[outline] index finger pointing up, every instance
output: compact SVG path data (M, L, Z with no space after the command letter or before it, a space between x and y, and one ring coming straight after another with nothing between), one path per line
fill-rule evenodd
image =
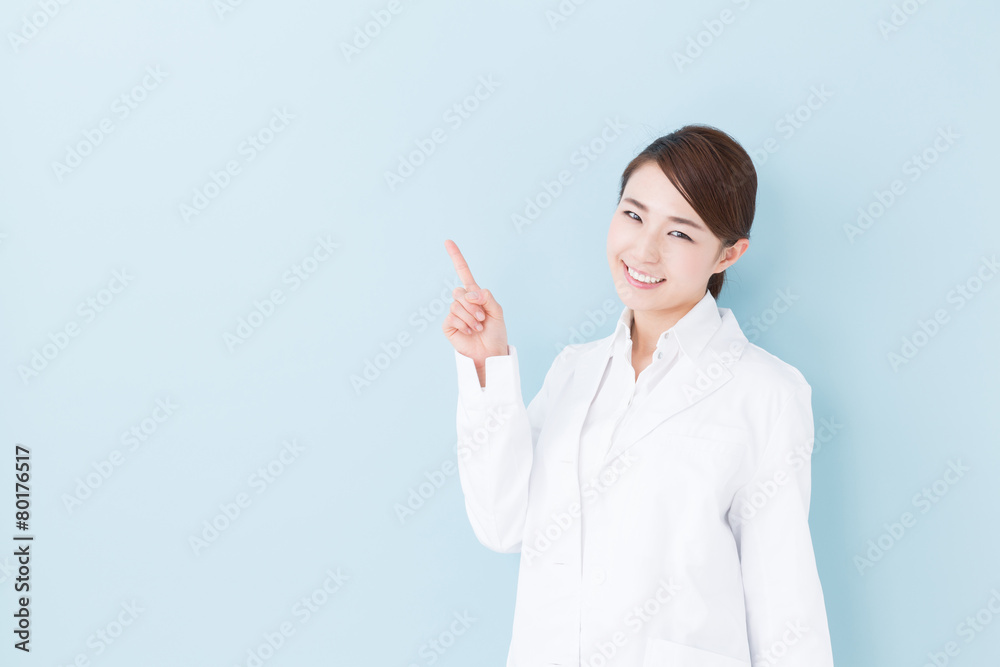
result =
M449 239L445 241L446 248L453 262L456 271L465 288L468 290L474 287L478 287L462 254L455 243Z

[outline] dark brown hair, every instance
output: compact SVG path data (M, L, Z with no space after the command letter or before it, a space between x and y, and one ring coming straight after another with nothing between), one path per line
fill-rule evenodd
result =
M622 175L619 202L630 177L636 169L648 162L656 162L664 173L706 224L711 232L722 241L723 247L729 247L742 238L748 239L755 211L757 175L751 158L737 141L717 128L705 125L687 125L652 142L627 165ZM725 270L711 276L707 287L716 300L725 281Z

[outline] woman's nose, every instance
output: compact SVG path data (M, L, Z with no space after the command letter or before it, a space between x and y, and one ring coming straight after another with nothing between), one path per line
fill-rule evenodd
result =
M654 234L645 231L635 240L635 256L637 261L641 261L648 264L655 264L659 259L660 252L658 241Z

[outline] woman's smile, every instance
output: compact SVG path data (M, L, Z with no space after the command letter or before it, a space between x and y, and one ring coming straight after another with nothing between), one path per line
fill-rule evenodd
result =
M650 289L654 288L666 280L662 278L655 278L642 273L630 267L622 260L623 272L628 283L633 286L643 289Z

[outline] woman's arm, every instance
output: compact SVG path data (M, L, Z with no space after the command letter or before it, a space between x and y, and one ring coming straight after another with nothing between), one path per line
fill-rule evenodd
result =
M458 469L467 512L475 535L484 546L501 553L514 553L520 551L527 507L529 477L533 459L533 451L546 415L555 375L565 354L560 354L552 364L538 393L526 408L521 393L517 354L514 346L508 346L508 355L486 357L485 363L486 385L482 386L473 360L455 351L458 376L457 432L458 436Z
M757 469L750 481L735 494L728 516L741 561L750 650L753 665L773 665L779 655L782 667L833 667L833 658L823 593L817 570L808 522L811 485L810 455L815 441L810 386L802 380L786 401L775 423Z

